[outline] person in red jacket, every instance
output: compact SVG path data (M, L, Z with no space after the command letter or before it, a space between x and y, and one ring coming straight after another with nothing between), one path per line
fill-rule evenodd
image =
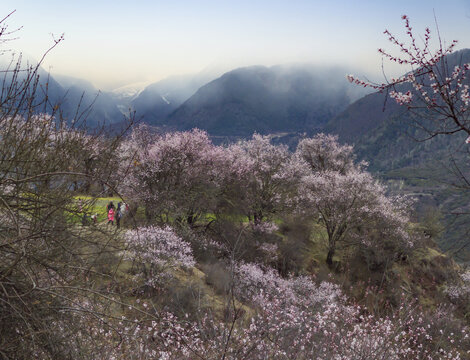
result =
M114 219L115 213L114 208L110 208L108 211L108 226L109 224L114 225Z

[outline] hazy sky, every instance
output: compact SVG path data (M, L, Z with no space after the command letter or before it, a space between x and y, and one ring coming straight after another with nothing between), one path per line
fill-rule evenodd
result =
M153 82L173 74L197 72L207 67L224 65L237 66L258 64L267 65L292 62L308 62L341 64L372 72L380 68L381 58L376 51L380 47L391 48L382 32L386 28L399 35L404 35L401 15L408 14L415 30L421 35L426 25L435 31L433 9L437 17L441 34L446 40L459 39L459 48L470 47L470 0L388 0L327 0L323 1L309 0L236 0L189 0L185 1L175 0L92 1L38 0L0 0L0 17L16 9L16 13L8 20L9 28L24 26L16 35L20 38L7 46L18 49L37 59L52 43L51 34L58 36L65 32L65 40L46 58L45 67L56 73L87 79L99 87L107 90L132 82Z

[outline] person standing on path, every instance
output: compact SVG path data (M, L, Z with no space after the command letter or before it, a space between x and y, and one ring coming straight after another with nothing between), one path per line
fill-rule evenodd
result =
M118 230L120 227L120 221L122 217L123 213L122 208L122 204L123 203L119 202L117 208L115 216L116 218L116 223Z
M106 224L110 225L109 224L113 225L114 224L114 220L115 214L114 207L113 207L109 209L108 214L108 223Z
M107 206L106 210L107 210L108 213L111 208L112 208L114 211L115 207L112 201L110 201Z

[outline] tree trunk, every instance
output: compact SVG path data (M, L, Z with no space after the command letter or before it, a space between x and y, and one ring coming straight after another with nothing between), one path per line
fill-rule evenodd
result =
M191 227L193 227L194 224L195 226L195 222L196 218L194 214L190 214L192 215L187 215L187 216L186 220L188 225Z
M152 219L153 221L154 214L154 210L152 209L150 204L146 204L145 209L145 213L146 219L149 223Z
M333 264L333 258L335 250L333 249L329 249L326 260L326 262L330 268Z
M262 221L262 218L263 216L261 211L257 212L254 212L253 216L254 222L255 225L259 225Z
M326 262L330 268L333 264L333 257L335 253L336 247L336 240L334 239L330 239L326 261Z

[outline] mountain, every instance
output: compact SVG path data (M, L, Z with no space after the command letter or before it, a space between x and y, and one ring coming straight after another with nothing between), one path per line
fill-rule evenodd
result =
M142 118L145 123L153 125L164 125L169 115L189 98L202 86L216 78L222 74L220 69L209 68L195 74L172 76L147 86L144 90L138 93L130 102L131 106L136 112L138 116Z
M140 82L136 83L128 84L112 90L111 94L115 100L119 109L122 113L127 114L133 107L132 103L140 94L148 84L147 82Z
M90 83L84 80L56 74L50 74L41 67L39 67L36 72L39 77L35 97L35 112L41 112L52 113L56 104L60 105L60 113L63 118L69 122L74 119L84 120L86 117L86 125L91 128L103 125L122 121L123 117L117 106L116 102L109 93L100 92ZM37 63L33 58L21 55L14 57L0 57L0 70L5 71L2 80L2 87L5 88L11 85L12 81L21 84ZM15 74L14 67L20 62L18 70ZM33 83L29 91L33 90Z
M209 134L217 136L250 136L254 132L264 133L317 131L342 110L356 97L365 93L361 88L353 89L345 80L345 70L333 68L323 68L306 65L294 65L292 66L275 66L271 67L257 66L241 68L229 72L203 86L169 116L165 124L174 129L187 130L195 127L206 130Z
M59 75L54 75L54 78L61 84L63 89L62 104L64 115L68 118L73 118L78 117L82 119L86 118L87 124L91 127L99 126L105 124L111 124L123 121L123 115L118 107L118 102L112 93L99 91L88 81L67 76Z
M62 115L70 120L76 118L87 119L87 126L93 128L101 124L120 125L124 122L124 116L130 110L135 110L137 120L156 126L165 130L186 130L196 127L207 130L211 136L230 137L251 136L252 132L266 133L277 133L281 142L283 134L289 137L290 142L295 143L295 134L320 131L328 121L342 110L350 103L364 94L364 90L347 83L344 78L345 70L336 68L316 67L309 65L284 65L269 67L257 66L241 68L224 73L221 68L210 68L196 74L173 76L147 86L142 90L142 84L133 84L108 92L100 92L90 83L84 80L55 74L51 75L41 69L41 81L48 84L49 99L54 103L60 103Z
M37 70L38 78L30 76L35 70L35 60L21 54L17 57L14 53L12 56L4 56L0 56L0 72L2 73L0 81L1 95L2 102L7 102L12 92L23 91L27 87L28 94L32 94L34 90L34 101L31 105L29 102L19 109L19 113L29 112L33 106L35 112L52 112L54 104L60 101L64 93L64 89L53 77L40 67Z

